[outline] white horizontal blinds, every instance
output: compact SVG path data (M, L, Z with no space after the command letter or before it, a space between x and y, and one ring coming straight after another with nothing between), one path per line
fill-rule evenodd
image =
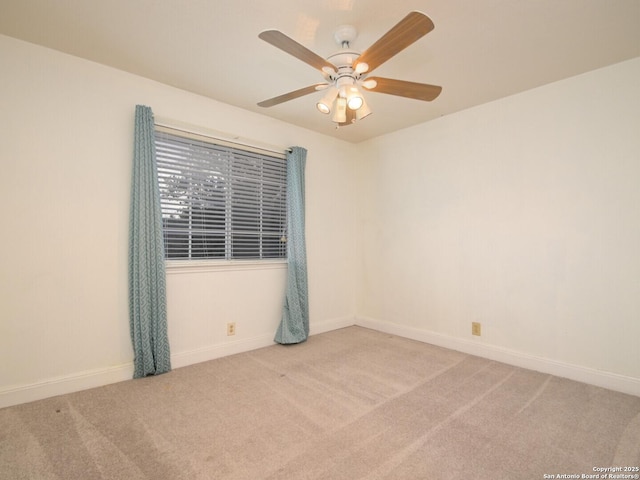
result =
M286 166L284 159L252 151L246 151L230 146L215 144L208 140L183 136L156 130L156 153L164 231L166 259L253 259L284 258L286 254Z

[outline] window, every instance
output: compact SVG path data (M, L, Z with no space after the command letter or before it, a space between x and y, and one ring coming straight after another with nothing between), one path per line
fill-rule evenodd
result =
M256 150L227 145L212 139L170 130L156 125L155 141L166 259L198 260L207 259L274 259L286 257L286 163L284 157Z

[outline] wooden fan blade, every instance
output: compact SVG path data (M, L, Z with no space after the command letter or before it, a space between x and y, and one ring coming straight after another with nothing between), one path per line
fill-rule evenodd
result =
M356 69L357 65L361 63L366 63L369 67L367 72L371 72L380 65L419 39L434 29L434 25L430 18L420 12L412 11L402 20L360 55L360 56L354 63L353 68Z
M258 106L263 107L269 107L274 106L299 97L318 91L320 87L324 87L328 84L324 83L323 83L313 85L272 98L258 103Z
M389 94L424 101L431 101L438 97L442 90L442 87L433 85L378 77L367 77L367 80L375 80L378 84L372 88L367 89L374 92Z
M268 30L260 33L259 38L302 61L321 71L323 67L327 67L333 70L337 70L335 66L305 47L279 31L275 30Z

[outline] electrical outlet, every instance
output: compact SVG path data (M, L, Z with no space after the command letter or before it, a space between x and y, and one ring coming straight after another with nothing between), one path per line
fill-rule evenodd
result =
M481 323L477 322L472 322L472 335L477 336L481 336Z
M235 322L229 322L231 323L227 323L227 334L228 336L232 336L235 335L236 325L235 327Z

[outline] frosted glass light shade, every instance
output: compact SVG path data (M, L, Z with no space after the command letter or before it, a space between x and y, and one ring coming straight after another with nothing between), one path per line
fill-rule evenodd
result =
M323 97L317 102L316 106L319 111L324 114L328 114L331 113L332 107L334 100L338 93L337 88L331 86L327 91Z
M356 86L350 86L347 91L347 103L348 107L352 110L357 110L363 105L364 101L363 97Z
M335 102L335 110L332 119L333 122L338 123L342 123L346 122L346 110L347 102L346 98L338 97Z

